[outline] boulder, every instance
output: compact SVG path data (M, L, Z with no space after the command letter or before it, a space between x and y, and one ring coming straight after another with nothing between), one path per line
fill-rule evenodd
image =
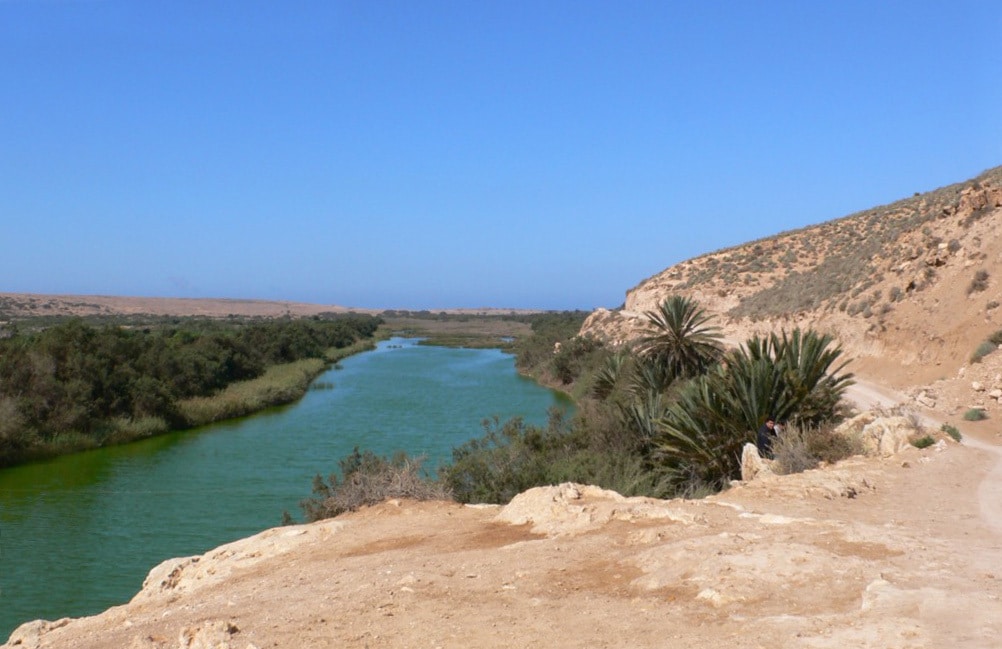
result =
M743 448L742 452L741 469L741 480L747 482L753 480L757 477L765 475L774 475L771 466L771 461L761 457L756 446L751 443L746 443Z
M862 441L865 454L887 457L896 453L909 446L911 437L916 431L915 424L912 419L902 416L878 416L871 412L865 412L843 422L835 429L835 433L848 436L859 435Z
M888 457L897 453L910 445L910 438L915 432L915 426L909 418L898 416L877 419L863 427L861 432L864 446L867 454Z
M687 523L692 522L692 515L681 510L670 501L639 497L627 498L616 492L594 486L571 483L564 483L559 485L532 488L516 496L498 512L494 520L515 525L531 524L534 533L552 536L570 536L596 529L612 520L632 521L637 520L665 519Z

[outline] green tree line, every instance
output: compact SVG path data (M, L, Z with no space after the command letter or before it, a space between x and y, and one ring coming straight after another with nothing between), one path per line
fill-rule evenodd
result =
M173 325L139 328L93 326L77 318L37 331L16 332L0 341L0 467L63 447L85 448L102 444L125 423L155 420L162 423L157 429L181 429L198 422L187 422L178 405L186 399L209 396L234 383L259 377L270 367L310 358L325 359L331 350L341 349L373 336L381 321L378 317L351 314L246 322L231 322L197 319L179 319Z

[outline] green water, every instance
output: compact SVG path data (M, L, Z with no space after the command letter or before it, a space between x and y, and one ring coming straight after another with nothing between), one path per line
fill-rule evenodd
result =
M130 600L151 568L166 559L197 554L279 524L284 510L300 519L299 501L309 496L312 477L332 473L338 460L357 446L385 454L399 449L428 456L430 464L449 458L451 448L481 434L484 417L522 415L528 422L544 424L550 406L571 407L563 397L517 375L512 357L497 350L469 350L419 346L413 340L393 339L366 353L349 358L317 380L334 383L333 389L309 391L299 403L237 421L22 467L0 470L0 641L25 620L86 616Z

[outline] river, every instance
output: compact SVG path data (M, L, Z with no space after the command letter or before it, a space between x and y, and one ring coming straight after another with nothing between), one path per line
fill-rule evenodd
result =
M426 455L431 466L448 458L453 447L481 434L483 418L521 416L529 423L544 424L550 407L572 408L566 398L516 374L513 357L496 350L456 349L418 345L414 339L396 338L380 343L376 350L349 357L317 379L334 387L309 391L298 403L239 420L30 465L0 470L0 642L25 620L86 616L130 600L151 568L169 558L197 554L279 524L284 511L301 520L300 501L309 496L313 476L330 474L355 446L387 455L397 450Z

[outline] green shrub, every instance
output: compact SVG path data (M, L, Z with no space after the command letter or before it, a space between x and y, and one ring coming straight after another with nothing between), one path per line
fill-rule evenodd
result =
M955 427L951 425L944 423L941 427L941 431L949 435L955 441L960 442L962 438L960 431Z
M994 352L997 348L997 344L991 341L985 341L979 344L979 345L970 357L970 362L973 363L981 362L984 357Z
M921 449L934 445L936 440L930 435L924 435L911 440L911 444L917 448Z
M567 385L572 383L585 372L585 370L594 362L590 359L596 351L602 348L602 343L594 338L585 336L575 336L560 345L559 350L554 353L551 362L553 370L562 385Z
M454 449L452 461L439 470L439 479L460 503L506 503L519 493L533 487L569 482L591 484L629 496L637 495L665 498L677 495L676 487L669 472L649 461L642 445L610 415L609 409L593 402L581 409L572 422L565 422L559 412L551 412L551 419L546 428L526 425L519 417L502 422L496 418L484 422L485 434Z
M967 421L978 421L986 419L988 417L984 410L980 408L972 408L964 412L963 419Z
M976 272L974 277L971 281L967 288L967 294L970 295L971 293L983 291L988 288L988 283L989 273L983 269Z

